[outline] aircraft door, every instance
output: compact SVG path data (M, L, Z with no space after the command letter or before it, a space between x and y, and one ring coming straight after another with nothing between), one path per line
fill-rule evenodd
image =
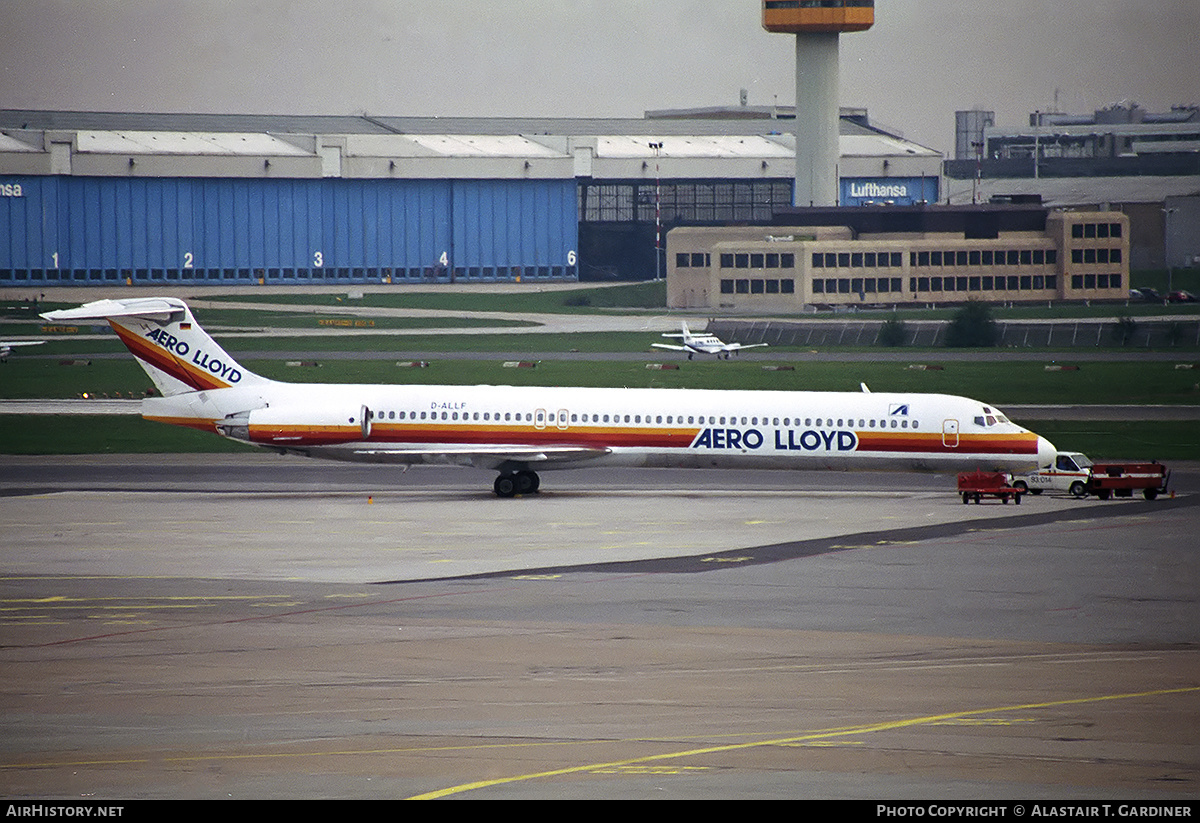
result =
M569 428L569 411L565 409L560 409L558 412L557 425L558 429L565 430Z
M534 425L536 429L541 430L545 429L547 421L547 412L543 409L536 409L534 415Z
M943 421L943 445L950 448L957 448L959 445L959 421L955 419L947 419Z

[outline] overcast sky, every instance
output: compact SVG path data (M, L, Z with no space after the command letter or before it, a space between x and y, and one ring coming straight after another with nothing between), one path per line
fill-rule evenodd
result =
M763 31L757 0L317 0L0 0L0 108L128 111L445 116L568 116L639 117L648 109L735 104L743 87L753 105L792 104L794 96L793 38ZM873 30L842 36L842 105L868 107L872 119L939 150L952 151L955 110L980 107L997 111L997 125L1018 126L1036 109L1083 113L1116 101L1133 100L1152 110L1200 102L1200 0L878 0Z

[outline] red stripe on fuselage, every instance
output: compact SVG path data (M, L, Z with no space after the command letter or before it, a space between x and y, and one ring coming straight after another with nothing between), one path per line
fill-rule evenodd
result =
M646 430L626 429L601 429L578 427L562 430L554 428L539 430L471 427L467 428L417 427L403 427L377 424L372 426L370 441L376 442L421 443L456 443L486 445L574 445L592 448L617 447L648 448L688 448L698 433L698 429L677 430L651 429Z
M1031 433L1021 434L983 435L961 434L954 440L947 441L941 433L921 434L908 434L876 432L858 432L858 452L894 453L993 454L1038 455L1038 436Z
M520 430L474 427L454 428L386 425L375 423L365 443L408 445L448 444L478 446L485 450L488 446L566 446L594 449L619 448L668 449L687 449L699 431L694 429L678 431L662 430L570 429ZM250 429L253 442L272 443L284 440L293 445L322 445L361 439L357 427L322 427L299 425L255 425Z

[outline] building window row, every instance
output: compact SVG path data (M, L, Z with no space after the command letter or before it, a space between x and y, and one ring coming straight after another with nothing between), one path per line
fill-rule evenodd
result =
M1012 275L1002 276L910 277L910 290L916 293L957 292L984 292L1003 291L1007 292L1052 290L1057 288L1057 275Z
M714 222L755 220L768 222L776 210L792 205L793 183L789 180L772 181L675 183L637 182L580 185L577 193L582 222L655 222L657 214L662 221Z
M862 295L880 293L902 293L903 285L902 278L868 278L813 278L812 283L812 290L814 294L858 294Z
M720 290L722 294L795 294L795 280L790 278L778 279L748 279L721 279L720 284Z
M1071 286L1072 290L1118 289L1123 288L1123 276L1119 272L1109 274L1073 274L1071 280Z
M711 255L703 252L682 252L676 254L676 268L708 268L711 264Z
M1071 236L1075 239L1111 238L1122 238L1122 223L1116 223L1076 223L1071 225Z
M720 268L756 269L795 268L795 253L721 253L720 258Z
M1087 248L1079 249L1071 249L1072 264L1099 264L1122 263L1122 248Z
M812 268L901 268L903 259L901 252L867 252L812 253Z
M920 251L910 252L910 266L915 268L938 267L1003 266L1030 266L1053 265L1057 264L1057 251L1053 249L1031 249L1009 250L977 249L976 250L936 251Z

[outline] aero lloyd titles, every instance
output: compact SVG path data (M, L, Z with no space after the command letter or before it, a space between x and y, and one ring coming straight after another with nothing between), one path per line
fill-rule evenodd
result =
M188 343L161 329L156 328L146 334L146 338L155 342L163 348L182 358L187 357L191 352L191 362L197 366L230 383L237 383L242 379L242 374L233 363L224 363L215 357L211 357L198 347L193 353Z
M775 451L834 451L845 452L857 449L858 439L853 431L846 430L804 429L774 429L774 441L773 446ZM697 436L690 446L694 449L732 450L752 451L761 449L767 441L763 433L759 429L705 428Z

